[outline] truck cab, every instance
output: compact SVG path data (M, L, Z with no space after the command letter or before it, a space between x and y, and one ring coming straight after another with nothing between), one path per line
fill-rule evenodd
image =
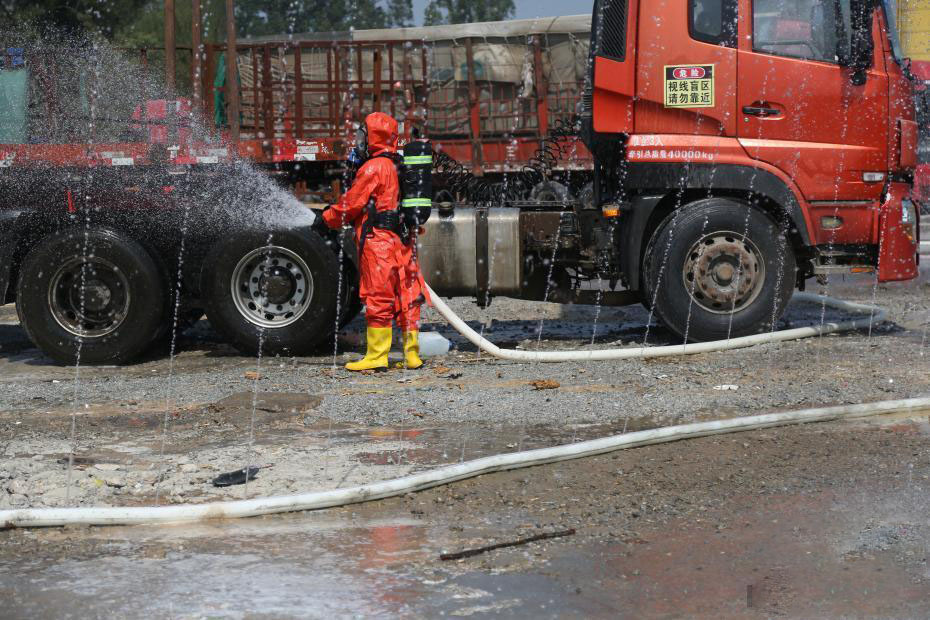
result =
M582 115L584 141L595 157L595 201L613 223L619 277L677 334L700 341L772 329L796 287L803 288L807 278L874 270L879 281L907 280L917 276L917 215L909 197L917 160L918 129L913 96L915 85L899 47L893 3L870 0L598 0L594 7L589 80Z

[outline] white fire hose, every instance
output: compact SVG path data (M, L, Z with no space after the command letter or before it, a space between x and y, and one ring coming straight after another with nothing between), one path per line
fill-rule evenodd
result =
M884 321L888 313L880 307L841 300L835 298L807 293L795 293L793 301L822 304L835 309L869 316L864 318L839 322L829 322L819 326L811 326L764 333L718 341L653 347L640 347L577 351L526 351L500 348L480 335L455 314L442 299L427 285L433 307L450 325L470 342L483 351L497 358L514 361L539 362L596 361L627 359L640 359L705 353L743 348L760 344L788 341L832 333L866 328Z
M247 517L287 512L328 508L398 496L439 486L490 473L535 466L603 454L618 450L699 437L812 422L860 418L884 414L921 411L930 408L930 397L811 409L687 424L634 432L554 447L490 456L395 479L348 488L265 498L191 505L147 507L55 508L10 510L0 511L0 528L48 526L59 526L73 524L96 525L127 525L194 521L213 519Z
M930 408L929 397L810 409L672 426L623 434L572 444L485 457L395 479L347 488L248 500L152 507L31 508L0 511L0 528L76 525L126 525L198 521L210 519L235 518L328 508L398 496L447 484L485 474L599 455L617 450L706 436L812 422L860 418L893 413L922 411ZM435 309L471 342L493 356L520 361L604 360L668 356L734 349L763 343L783 341L860 328L884 320L887 313L876 307L806 294L795 295L796 300L823 303L837 309L870 314L869 318L788 330L715 342L646 348L561 352L535 352L501 349L480 336L451 311L438 295L430 291Z

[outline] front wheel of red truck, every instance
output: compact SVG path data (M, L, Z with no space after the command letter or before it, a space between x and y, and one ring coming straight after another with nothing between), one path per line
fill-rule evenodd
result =
M658 318L680 338L695 342L711 341L754 334L769 330L784 312L794 290L796 261L793 250L777 222L759 208L733 199L711 198L685 205L680 213L668 217L654 233L644 265L645 291Z
M17 309L21 324L32 341L51 358L66 364L116 364L128 362L143 352L158 333L164 319L166 302L162 275L154 259L142 245L119 232L108 229L73 229L46 237L27 254L22 263L17 289Z
M332 337L335 329L340 273L338 261L333 251L318 234L308 231L281 231L270 234L262 232L245 232L217 242L205 259L201 280L208 318L213 326L243 353L303 355L312 352L318 345ZM348 283L342 282L343 292Z

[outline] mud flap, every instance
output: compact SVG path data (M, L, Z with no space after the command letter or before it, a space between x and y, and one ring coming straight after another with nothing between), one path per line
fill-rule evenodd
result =
M879 243L878 280L882 282L901 281L913 279L918 276L919 216L916 206L908 197L910 186L906 184L892 184L880 209L879 218L879 227L880 239Z

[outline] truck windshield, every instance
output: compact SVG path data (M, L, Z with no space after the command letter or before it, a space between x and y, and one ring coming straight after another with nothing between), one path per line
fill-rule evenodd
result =
M898 9L897 11L898 0L883 0L882 3L885 13L886 21L888 25L888 34L894 56L899 61L903 60L904 56L900 38L898 31Z

